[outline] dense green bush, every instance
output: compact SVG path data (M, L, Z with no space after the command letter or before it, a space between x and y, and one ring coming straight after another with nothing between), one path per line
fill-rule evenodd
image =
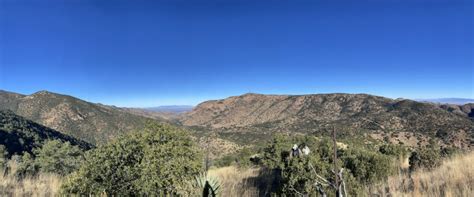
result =
M29 153L27 152L23 152L25 153L21 156L19 156L15 155L15 156L11 158L16 161L18 164L15 174L16 177L23 178L27 176L32 176L36 175L39 171L40 167L35 161L33 156Z
M81 164L83 152L78 146L73 146L68 142L64 143L58 140L45 141L44 145L33 150L34 154L31 154L25 150L21 155L14 155L11 157L12 163L17 166L15 167L7 166L7 152L4 150L4 157L0 157L0 169L3 167L6 171L3 172L14 173L15 177L22 178L28 176L35 176L40 172L53 173L61 175L66 175L79 168L80 164ZM0 146L0 154L2 151L2 146ZM12 172L8 171L13 170Z
M244 148L240 150L233 154L226 155L223 157L216 160L213 165L217 167L221 167L233 165L234 164L242 168L247 168L253 165L258 164L258 159L252 157L256 152L257 151L250 149L252 148Z
M74 146L67 142L64 143L58 140L51 140L46 142L41 148L33 150L36 156L35 161L39 167L42 172L52 173L56 173L62 175L66 175L78 169L80 166L83 159L83 152L78 146Z
M6 167L7 159L7 152L5 146L1 145L0 146L0 173L2 173L4 168Z
M288 137L284 136L280 134L276 134L268 145L269 146L265 147L263 151L262 164L266 167L270 169L277 169L281 170L285 167L285 163L284 160L288 153L292 145L291 142Z
M175 194L185 194L192 191L191 182L194 176L199 174L202 169L202 155L198 149L185 132L170 126L153 124L148 126L142 131L122 136L111 142L87 153L83 164L79 170L68 177L62 188L64 193L86 194L99 194L104 192L110 195L152 195Z
M323 152L333 150L330 148L323 145L327 145L314 137L308 137L296 136L292 137L276 134L267 147L263 149L262 165L268 169L272 169L274 173L279 173L275 176L277 179L277 183L272 190L279 195L289 195L299 193L313 195L317 193L317 189L314 184L316 183L317 175L324 176L328 175L330 168L331 170L330 164L324 155L328 155L331 153L320 153ZM312 152L308 155L290 158L291 149L294 144L304 144L311 148Z
M298 136L290 137L277 134L263 151L262 164L267 168L271 169L276 173L280 173L275 177L279 177L278 186L273 191L279 195L292 195L299 193L314 196L318 194L318 190L317 183L324 183L317 175L331 182L334 180L333 167L333 159L334 149L332 140L327 138L319 138L308 136ZM364 185L380 181L386 178L394 172L393 159L389 156L383 154L376 150L370 150L363 147L357 147L351 146L351 149L337 149L338 158L337 163L338 168L345 168L343 175L347 188L348 194L354 196L361 194ZM306 145L311 149L311 153L307 156L293 157L288 157L291 153L291 148L293 144ZM325 190L327 194L334 194L334 189L327 185L318 187ZM400 150L386 147L387 155L389 151L398 154Z
M394 157L398 158L402 157L402 158L407 156L409 152L407 148L403 146L399 145L391 144L385 144L379 147L379 152L385 155L393 156Z
M353 175L358 181L364 184L375 183L373 182L381 181L385 179L390 175L394 173L395 167L390 157L376 152L367 151L367 150L356 149L350 151L343 159L345 164L344 165Z
M462 150L458 148L454 147L444 147L443 149L442 147L440 151L441 157L445 158L449 158L451 157L459 154L462 153Z
M433 169L441 164L442 161L440 149L432 147L424 147L426 148L421 148L413 152L409 158L410 170L411 171L421 168L429 169Z
M287 161L282 171L281 178L282 176L282 182L281 191L286 194L293 194L296 192L310 194L317 194L317 189L315 185L317 179L317 175L324 177L330 177L330 173L331 165L328 163L320 160L319 157L311 156L304 156L300 157L295 157Z

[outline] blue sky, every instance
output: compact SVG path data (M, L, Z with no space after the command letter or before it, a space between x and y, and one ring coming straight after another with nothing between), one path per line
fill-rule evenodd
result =
M75 96L89 101L115 105L139 107L175 104L196 104L205 100L222 98L249 92L273 94L301 94L343 92L350 93L368 93L394 98L429 98L452 97L474 98L474 10L474 1L440 0L303 1L295 0L201 0L133 1L81 0L47 1L0 0L0 89L28 94L41 90L46 90Z

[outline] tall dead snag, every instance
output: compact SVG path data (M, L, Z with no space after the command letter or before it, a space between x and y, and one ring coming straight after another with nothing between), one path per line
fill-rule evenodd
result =
M338 169L337 162L338 157L337 156L337 150L336 131L335 127L333 127L332 134L334 152L333 153L333 167L334 167L332 171L334 174L334 180L330 181L324 178L318 174L311 163L309 163L309 167L310 167L317 178L314 184L313 184L316 188L321 197L326 197L327 195L323 188L325 186L329 186L335 189L337 197L342 197L347 196L346 188L344 179L343 178L343 172L344 168L342 168Z
M336 132L334 125L333 128L332 134L333 142L333 147L334 151L333 160L334 167L333 172L335 176L334 182L334 186L336 186L336 196L341 196L340 193L340 187L338 182L337 165L337 149Z
M334 181L333 186L336 191L336 196L339 197L347 196L344 179L343 178L343 168L340 168L338 171L337 162L337 150L336 131L335 126L333 126L332 136L333 140L333 147L334 151L333 160L334 167L333 172L335 177Z
M333 188L335 191L336 197L342 197L347 196L346 186L344 181L343 174L344 168L338 168L337 162L338 158L336 134L336 129L333 125L332 131L333 151L333 167L331 170L335 177L326 179L326 178L318 174L311 162L309 160L308 164L312 172L316 176L311 185L316 189L320 196L325 197L327 196L326 192L323 188L328 187ZM299 145L295 144L292 148L288 153L288 155L285 161L288 161L296 157L303 157L307 156L311 152L309 148L305 145ZM310 194L303 193L298 191L292 186L290 186L289 190L291 190L298 196L307 196Z

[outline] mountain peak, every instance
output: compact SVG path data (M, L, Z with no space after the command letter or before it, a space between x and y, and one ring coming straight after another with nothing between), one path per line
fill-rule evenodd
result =
M55 93L45 90L41 90L39 91L38 91L32 94L33 95L44 95L51 94L55 94Z

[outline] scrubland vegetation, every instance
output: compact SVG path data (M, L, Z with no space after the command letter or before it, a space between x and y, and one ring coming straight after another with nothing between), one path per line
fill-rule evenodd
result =
M334 178L334 159L333 155L334 149L331 139L325 137L276 135L262 147L246 148L232 155L228 155L212 162L206 161L205 152L196 145L186 132L171 126L152 124L140 131L124 135L106 144L85 152L77 146L55 140L46 141L41 147L34 148L31 154L27 152L16 155L9 155L4 146L0 146L1 162L0 196L47 196L71 194L90 195L160 195L202 196L204 190L216 192L220 196L298 196L302 195L317 196L323 191L330 196L334 196L335 190L320 179L332 182ZM399 145L383 144L362 144L344 140L338 143L336 164L338 168L344 168L343 179L349 196L471 196L474 192L474 153L463 153L456 149L434 146L412 149ZM311 150L309 154L293 155L291 147L295 144L307 146ZM207 166L211 162L214 166Z

